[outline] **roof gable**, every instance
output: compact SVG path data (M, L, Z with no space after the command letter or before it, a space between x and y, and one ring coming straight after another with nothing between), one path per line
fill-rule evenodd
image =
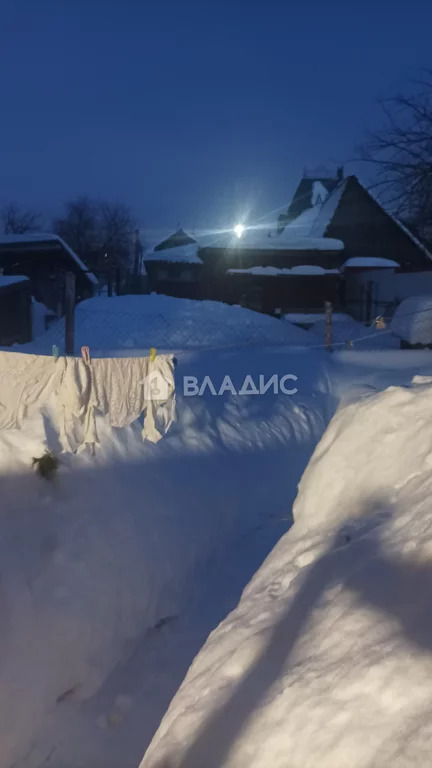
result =
M406 226L384 208L360 182L356 176L351 175L336 183L326 199L321 205L312 206L286 225L285 230L307 237L340 239L344 242L346 252L353 256L383 257L398 261L401 266L410 269L428 269L432 267L432 257L428 250L410 231Z
M412 269L432 268L432 256L427 249L399 219L387 211L382 205L361 183L355 175L347 177L344 185L335 189L322 208L322 226L318 230L322 236L339 237L345 242L346 250L354 255L377 255L397 260L401 266ZM315 220L316 225L320 217Z
M182 246L196 243L196 240L192 237L185 233L183 229L179 227L177 231L161 242L154 247L154 251L158 251L167 249L180 247Z

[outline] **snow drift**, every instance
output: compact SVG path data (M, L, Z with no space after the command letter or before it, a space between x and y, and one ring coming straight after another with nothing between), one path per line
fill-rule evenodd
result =
M75 335L76 351L85 344L94 351L105 350L148 350L152 347L163 350L174 350L215 346L253 345L279 343L300 346L313 346L313 338L301 329L272 317L238 306L231 306L220 302L183 299L156 294L87 299L76 306ZM49 331L28 347L29 351L51 354L52 344L57 344L62 351L64 343L64 320L53 323Z
M276 546L245 591L237 609L215 630L194 662L142 762L141 768L287 768L373 768L426 766L432 747L432 622L429 602L432 588L432 518L429 505L432 492L432 435L428 415L432 410L432 379L417 377L410 388L393 387L340 409L330 424L302 478L294 510L295 525Z
M417 345L415 344L427 345L432 344L432 296L428 295L424 296L412 296L402 301L397 308L392 319L391 327L394 334L403 340L410 344Z

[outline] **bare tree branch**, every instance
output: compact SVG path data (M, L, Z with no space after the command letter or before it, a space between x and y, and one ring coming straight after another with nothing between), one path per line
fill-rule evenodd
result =
M28 232L40 231L40 214L31 210L24 210L16 203L10 202L1 209L1 218L3 226L3 231L5 235L18 234L24 234Z
M105 201L96 201L83 196L66 204L64 216L54 221L54 230L72 246L94 272L101 273L117 267L130 268L133 258L133 238L136 225L133 215L129 208L121 203Z
M380 103L386 120L385 128L368 135L364 144L360 149L360 158L375 168L376 180L373 186L379 189L381 199L405 220L413 224L422 237L432 240L432 72L427 72L427 78L416 82L417 91L412 94L402 94Z

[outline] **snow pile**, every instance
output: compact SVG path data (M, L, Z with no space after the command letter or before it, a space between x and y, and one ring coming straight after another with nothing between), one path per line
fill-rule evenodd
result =
M32 336L34 340L46 332L47 316L53 316L52 310L48 309L43 303L39 302L32 298Z
M363 349L390 349L399 347L399 342L388 329L384 330L378 330L373 326L366 326L350 317L346 316L339 319L335 318L335 322L332 323L332 342L334 345L349 346L349 342L353 342L353 347ZM310 331L317 336L322 343L325 341L326 323L324 319L320 319L311 326Z
M432 748L431 714L432 710L432 622L429 603L432 586L432 517L429 504L432 493L432 434L426 414L432 410L431 379L418 379L411 388L395 387L340 408L319 444L302 479L294 509L295 526L279 542L243 594L239 607L214 631L190 669L141 764L141 768L287 768L365 768L371 766L424 768Z
M391 324L391 328L394 334L406 342L413 344L420 344L427 345L432 344L432 296L416 296L410 297L402 301L395 311Z
M121 350L140 350L146 353L152 347L162 350L173 350L214 346L229 346L267 343L312 346L313 340L308 333L294 326L263 314L237 306L230 306L219 302L182 299L158 294L89 299L77 305L75 320L75 347L77 351L84 345L89 346L92 351ZM64 345L64 320L52 325L48 332L37 340L37 344L19 348L46 354L50 354L54 343L62 350Z

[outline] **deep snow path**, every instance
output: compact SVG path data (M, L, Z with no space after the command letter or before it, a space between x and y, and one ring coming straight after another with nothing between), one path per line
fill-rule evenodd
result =
M142 631L116 658L121 660L91 697L72 692L42 711L40 724L30 737L25 730L20 740L21 754L0 768L116 768L135 768L194 657L208 635L239 601L241 591L289 524L288 518L302 472L340 397L345 391L358 392L363 382L381 388L394 380L409 381L413 372L406 357L394 356L396 370L386 371L382 355L355 363L359 358L330 362L326 355L263 350L261 355L234 352L188 355L180 362L179 373L214 376L220 381L227 372L239 381L246 374L295 372L299 377L299 394L294 397L222 397L186 398L179 404L179 423L154 452L144 448L129 462L137 446L133 430L112 436L99 451L97 469L87 469L90 478L89 493L72 465L64 477L63 498L57 498L53 514L77 519L71 532L80 531L82 549L77 552L84 565L88 556L97 558L90 574L109 580L114 603L126 583L129 599L140 605L139 592L149 590L148 577L162 570L169 579L149 588L168 592L168 599L157 600L153 625L166 616L176 616L156 630L141 616ZM152 534L155 542L137 541L133 560L128 561L127 541L120 551L114 537L107 542L113 547L100 575L98 569L98 540L88 550L85 536L105 534L104 514L115 535L142 516L140 536ZM15 523L20 531L39 511L37 503L29 515ZM81 674L91 673L96 659L85 657ZM145 562L154 552L156 571L146 570ZM82 587L99 590L99 585L84 577ZM78 592L74 606L80 612L84 595ZM15 513L16 499L11 490L11 512ZM59 631L55 613L50 631ZM141 546L143 569L136 568ZM83 616L93 630L93 615ZM29 660L28 669L33 670L39 660ZM3 706L6 713L11 699L6 695ZM16 702L20 707L22 693L17 691ZM101 634L98 643L110 642ZM114 581L109 569L116 568ZM48 672L43 667L42 683ZM191 561L184 574L184 562ZM58 693L68 693L65 686Z
M98 693L88 701L78 705L72 700L63 702L39 737L37 745L17 767L84 768L137 768L142 756L189 667L208 635L237 603L242 590L287 527L288 520L266 520L259 527L233 542L231 548L220 557L213 558L202 571L203 584L200 594L196 594L185 612L169 621L158 629L148 630L139 641L130 659L117 666Z

